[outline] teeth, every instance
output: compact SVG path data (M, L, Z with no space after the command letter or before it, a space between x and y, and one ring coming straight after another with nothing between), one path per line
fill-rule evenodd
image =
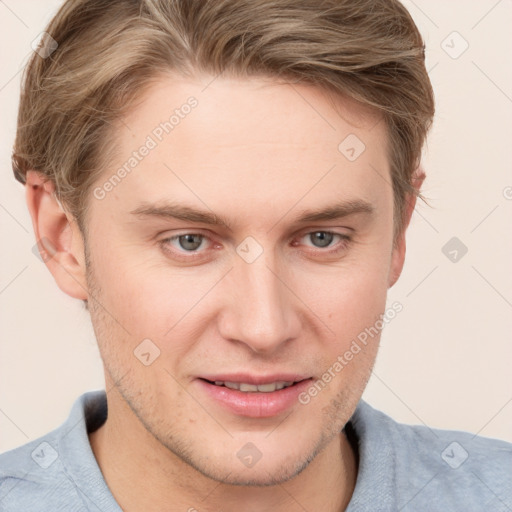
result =
M278 389L282 389L282 387L280 388L277 387L277 383L266 383L268 384L264 384L256 386L258 391L263 392L272 392ZM245 391L244 390L241 386L241 391Z
M258 386L256 385L248 384L244 383L240 383L239 388L240 391L247 392L254 392L258 391Z
M221 381L215 381L215 385L224 386L230 389L238 390L244 392L262 392L267 393L276 391L292 385L294 381L279 381L265 384L257 385L246 383L227 382Z

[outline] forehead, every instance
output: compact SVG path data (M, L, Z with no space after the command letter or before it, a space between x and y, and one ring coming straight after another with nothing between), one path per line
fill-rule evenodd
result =
M184 131L192 124L197 137L201 128L207 129L210 141L216 135L223 138L225 144L234 145L248 141L252 144L260 142L268 143L278 136L275 141L279 144L285 142L301 144L311 147L307 143L317 133L328 143L336 143L345 130L364 132L378 126L376 133L377 139L386 133L381 118L376 111L349 98L310 84L293 84L266 77L228 78L203 75L191 79L176 75L163 74L146 88L135 108L124 117L123 124L133 136L133 128L150 134L160 122L169 121L175 112L178 117L171 121L173 135ZM186 105L192 97L197 106L190 109ZM182 123L189 113L193 121ZM232 129L244 127L246 131ZM179 110L187 110L184 114Z
M228 199L232 207L238 205L242 212L250 203L270 212L276 203L289 206L300 200L303 209L320 201L344 197L377 202L384 187L389 189L386 126L370 109L361 106L354 101L339 97L313 86L281 83L265 78L240 79L205 76L194 80L173 76L164 76L149 88L136 106L124 119L117 133L118 151L117 161L102 178L103 182L123 166L128 171L110 196L129 202L134 207L140 200L160 202L169 197L223 207Z

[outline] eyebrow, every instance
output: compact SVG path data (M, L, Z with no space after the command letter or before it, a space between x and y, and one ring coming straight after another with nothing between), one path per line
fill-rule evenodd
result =
M214 226L222 226L232 230L232 224L226 219L210 211L197 209L183 204L170 202L162 203L152 203L144 202L129 213L141 217L150 217L175 219L189 222L206 224ZM374 213L375 209L371 203L361 199L356 199L337 202L322 208L310 210L302 210L292 223L296 224L300 224L319 221L340 219L355 214L363 214L370 215Z

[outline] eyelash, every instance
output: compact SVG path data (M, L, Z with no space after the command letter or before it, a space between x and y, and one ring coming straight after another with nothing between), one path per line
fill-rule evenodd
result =
M178 239L183 236L188 235L194 235L202 237L202 239L210 239L207 235L195 232L186 232L163 239L159 243L164 251L165 252L170 254L177 259L185 261L191 261L204 256L203 252L187 251L180 251L169 248L171 242ZM352 237L348 235L332 231L324 230L314 230L303 234L298 238L300 239L315 233L325 233L340 237L340 240L335 249L324 249L318 248L312 252L316 255L326 255L333 256L347 249L347 247L352 241ZM187 256L183 256L183 254L190 254Z

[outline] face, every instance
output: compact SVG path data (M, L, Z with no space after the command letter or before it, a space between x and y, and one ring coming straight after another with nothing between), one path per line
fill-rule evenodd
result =
M284 481L297 474L334 439L351 416L367 382L377 352L378 334L347 356L359 334L377 323L385 311L386 293L401 258L393 250L393 202L386 151L385 125L353 103L345 101L334 104L318 88L257 80L222 79L195 81L168 77L158 82L124 121L119 131L118 162L96 182L88 213L87 274L90 313L106 371L109 406L126 416L118 420L127 427L136 421L159 444L207 476L226 483L257 484ZM163 123L177 110L172 129Z

